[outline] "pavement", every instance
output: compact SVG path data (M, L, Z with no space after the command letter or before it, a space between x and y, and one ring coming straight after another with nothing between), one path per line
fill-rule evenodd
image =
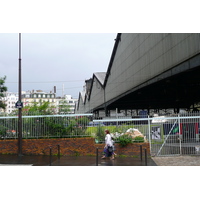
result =
M198 155L199 156L193 155L194 156L189 156L183 155L185 156L178 156L162 157L152 157L153 161L155 162L157 166L200 166L200 156Z
M141 162L140 158L130 157L118 157L114 160L110 160L109 158L103 159L100 158L102 157L98 157L98 162L97 164L96 156L64 156L60 157L60 159L56 156L52 156L52 158L49 157L51 156L37 156L33 155L29 156L7 155L0 155L0 166L98 166L109 166L156 166L156 163L150 158L147 159L147 165L144 158L143 158Z
M146 162L143 156L142 162L138 156L138 158L134 157L116 157L115 160L110 160L109 158L103 159L100 158L102 157L98 157L98 162L97 164L96 156L61 156L60 159L56 156L39 156L33 155L29 156L23 155L25 156L11 155L0 155L0 167L3 166L98 166L112 166L146 166ZM147 159L147 166L200 166L200 156L189 156L183 155L185 156L181 156L159 157L152 157Z

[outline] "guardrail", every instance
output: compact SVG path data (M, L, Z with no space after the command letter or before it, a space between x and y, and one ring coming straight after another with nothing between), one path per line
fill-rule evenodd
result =
M91 134L87 129L88 124L93 118L92 119L92 114L82 114L76 115L70 114L68 115L49 115L27 116L22 116L22 137L26 139L35 138L50 138L73 137L84 137L91 136ZM12 138L14 139L18 138L18 117L16 116L10 116L6 117L0 117L0 135L1 139L8 139Z
M178 115L164 116L140 118L126 118L128 117L107 118L98 120L94 119L92 114L47 115L31 116L22 116L23 121L22 124L22 137L26 139L33 138L47 138L76 137L94 137L97 143L100 142L104 142L104 136L105 138L104 130L108 128L115 142L119 142L119 137L127 133L133 136L142 134L145 141L150 143L150 149L151 155L156 156L169 155L200 154L199 145L200 147L200 112L185 113ZM0 117L0 138L3 139L18 138L18 116L11 116L9 117Z

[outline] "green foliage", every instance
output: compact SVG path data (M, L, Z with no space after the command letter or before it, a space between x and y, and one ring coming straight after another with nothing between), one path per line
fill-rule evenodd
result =
M136 137L135 137L133 142L136 143L143 143L144 141L144 137L138 136Z
M64 100L61 100L59 105L58 114L68 114L70 110L70 107L72 106L68 105L68 102L67 101L63 99Z
M7 129L6 128L5 126L1 125L0 126L0 135L4 135L5 134Z
M80 117L76 119L76 121L80 126L85 127L87 126L90 120L86 117Z
M4 78L0 78L0 108L6 109L4 108L6 108L6 104L5 104L1 101L1 97L4 97L4 94L3 93L7 91L7 87L5 86L4 85L6 78L6 76L2 77Z
M133 138L129 135L123 135L118 138L119 144L123 147L124 147L133 142L132 139Z
M74 150L74 154L72 155L77 156L81 156L81 153L78 151Z
M97 128L96 135L96 139L100 140L98 141L103 141L105 137L104 131L104 127L100 125L98 125Z
M23 115L50 115L54 114L54 109L56 108L52 106L51 107L50 102L42 102L40 99L40 102L32 102L32 105L26 106L22 109Z

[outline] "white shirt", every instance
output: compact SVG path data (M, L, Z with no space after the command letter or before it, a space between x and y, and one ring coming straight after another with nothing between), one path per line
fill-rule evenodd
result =
M113 146L113 142L111 138L111 135L110 134L106 134L105 138L105 142L106 146Z

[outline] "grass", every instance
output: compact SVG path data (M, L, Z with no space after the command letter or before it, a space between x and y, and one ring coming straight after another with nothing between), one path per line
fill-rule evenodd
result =
M139 124L137 125L131 124L125 125L127 124L123 124L116 126L117 125L106 126L102 126L103 131L104 130L107 129L111 132L109 133L116 133L116 132L120 133L124 133L130 128L134 128L139 130L143 135L148 136L149 132L149 129L148 124ZM160 127L161 135L161 141L155 141L155 143L163 143L164 139L164 130L162 125L158 124L151 124L150 127L150 132L152 129L152 127ZM87 135L91 134L92 137L96 137L97 129L97 127L87 127L86 132ZM153 140L152 142L154 142Z

